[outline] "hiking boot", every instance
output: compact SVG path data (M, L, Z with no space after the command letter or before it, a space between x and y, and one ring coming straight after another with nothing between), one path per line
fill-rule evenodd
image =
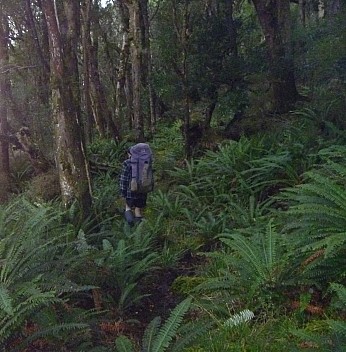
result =
M134 222L134 218L133 214L131 210L126 210L124 213L124 215L125 219L130 226L133 226Z
M141 221L142 223L143 217L134 217L134 222L137 224L139 224Z

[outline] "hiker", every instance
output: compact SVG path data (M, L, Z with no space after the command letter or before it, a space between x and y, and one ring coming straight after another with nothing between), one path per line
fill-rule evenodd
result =
M147 193L153 190L152 158L152 152L148 144L144 143L139 143L129 148L128 153L128 158L124 161L122 170L120 176L120 191L121 195L125 200L125 209L124 216L129 225L134 225L134 223L139 223L143 218L143 210L146 206L147 198Z

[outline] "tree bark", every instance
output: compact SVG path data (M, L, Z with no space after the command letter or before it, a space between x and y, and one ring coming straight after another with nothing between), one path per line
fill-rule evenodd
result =
M30 131L28 127L23 127L15 134L16 138L14 142L17 148L24 151L28 156L34 169L36 175L44 173L48 171L52 166L48 159L44 155L34 141L32 140ZM13 137L12 140L13 142Z
M176 72L181 81L182 87L184 104L183 109L183 129L185 149L185 154L188 159L192 156L192 143L190 139L190 103L189 88L188 57L188 48L191 32L189 20L190 17L189 0L184 0L181 19L181 23L179 23L180 16L178 14L178 5L175 0L172 1L173 11L173 25L175 29L175 33L177 38L177 41L181 48L181 56L179 62L173 62Z
M299 95L297 91L294 74L294 65L291 51L290 34L290 23L289 0L253 0L254 5L264 34L268 50L273 92L273 107L276 112L283 113L289 111L297 100Z
M137 142L144 142L144 121L142 105L142 89L141 85L142 81L141 77L142 63L142 39L141 35L142 31L141 27L140 0L132 0L131 5L129 8L130 12L130 26L132 37L131 49L132 69L132 77L133 99L133 113L134 121L135 137Z
M37 77L38 93L42 103L47 107L49 103L49 95L48 90L44 88L49 85L50 70L49 66L48 47L48 35L45 20L42 21L42 28L40 29L41 35L39 35L31 6L31 0L26 0L25 7L25 11L28 29L32 39L33 45L37 54L40 64ZM41 39L43 44L41 44L40 39Z
M152 81L152 63L151 56L150 33L150 26L148 8L148 0L140 0L142 30L143 54L143 77L143 86L148 88L149 108L149 113L147 117L147 127L151 134L153 134L155 130L156 120L157 119L156 114L157 110L155 104L155 93Z
M56 11L54 0L42 0L42 6L47 23L49 36L51 74L52 104L52 110L55 123L56 155L56 159L63 203L66 207L76 200L80 206L82 218L88 216L91 204L91 198L89 172L86 161L80 123L80 110L77 102L80 95L79 90L79 85L77 81L73 82L70 80L77 77L70 71L76 66L76 50L77 36L79 32L78 25L75 21L80 16L74 4L69 4L69 0L65 2L65 8L67 20L67 27L66 44L63 48L61 28L59 21L59 15ZM63 61L67 58L69 62Z
M129 10L127 5L122 1L118 1L118 7L121 21L122 41L119 63L117 74L117 78L115 100L115 114L117 121L123 121L123 117L127 117L127 121L132 121L132 99L126 93L126 78L129 71L130 44L129 35ZM124 105L126 106L125 114L123 113ZM126 99L126 104L124 104L124 99Z
M83 91L84 113L85 117L83 127L84 125L84 131L85 139L86 143L91 142L92 138L93 117L91 97L90 72L90 49L91 43L90 39L91 23L90 12L91 14L91 4L92 0L84 0L82 6L82 32L83 54Z
M3 4L4 3L0 2L0 134L7 135L8 133L8 122L7 118L8 108L7 110L8 102L8 94L10 87L10 82L5 69L9 62L8 44L9 42L9 28L7 15L4 13ZM8 141L4 139L5 140L0 140L0 203L4 202L7 200L9 189L9 175L10 171L9 156L9 145Z
M112 118L112 114L108 106L104 87L100 77L98 63L99 34L99 30L100 28L98 16L98 6L96 2L92 8L92 21L93 29L92 27L93 37L88 39L90 50L90 66L89 70L90 72L91 98L94 117L98 131L101 137L109 136L117 141L119 138L119 131Z

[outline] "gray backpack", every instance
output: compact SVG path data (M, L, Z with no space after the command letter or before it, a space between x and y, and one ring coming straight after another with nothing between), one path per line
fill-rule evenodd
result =
M148 144L143 143L139 143L131 147L129 151L131 155L130 162L131 160L132 176L130 183L130 188L131 192L140 193L147 193L152 191L154 187L154 182L152 166L153 157L152 156L152 152Z

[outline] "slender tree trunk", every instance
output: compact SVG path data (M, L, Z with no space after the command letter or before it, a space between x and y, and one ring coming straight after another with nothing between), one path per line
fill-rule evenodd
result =
M228 22L228 30L230 42L230 53L233 57L237 59L238 57L238 45L237 41L238 35L236 26L234 18L234 0L230 0L226 2L226 11Z
M49 86L49 80L50 74L48 50L48 35L45 20L42 21L42 27L40 30L40 36L36 25L33 13L31 6L32 1L26 0L25 3L25 9L27 24L30 33L32 38L33 45L38 56L40 64L38 72L37 79L38 93L42 103L47 107L49 103L49 91L44 88ZM39 8L41 8L39 3Z
M306 0L299 0L298 5L299 3L299 15L300 21L303 27L307 26L306 25Z
M132 100L127 96L125 88L126 88L126 78L129 68L130 47L129 34L129 10L127 5L122 1L118 1L118 7L120 15L122 27L122 44L121 48L119 64L118 68L115 98L115 115L117 120L120 124L124 119L123 109L124 104L126 107L126 113L127 121L132 121L131 113L132 109ZM126 98L126 104L123 103Z
M30 160L36 175L40 174L45 173L52 167L51 162L44 156L42 152L32 138L30 131L28 127L23 127L15 134L16 138L16 147L25 152Z
M173 62L174 67L175 65L175 70L181 81L183 92L184 101L183 114L183 129L185 149L185 154L188 159L192 156L192 152L190 136L190 107L189 84L188 61L187 63L188 55L188 51L189 39L191 32L189 20L190 14L189 4L189 0L184 0L183 6L183 10L182 19L178 16L177 9L177 5L176 0L172 1L173 9L173 25L175 29L175 33L179 44L181 48L181 62ZM182 20L180 24L178 23Z
M294 67L289 38L290 28L289 0L253 0L260 24L264 33L268 50L272 78L273 96L274 110L278 112L287 112L298 99L298 94L295 81L294 72Z
M140 12L140 0L132 0L130 8L130 25L131 31L133 38L131 45L132 73L133 99L133 107L134 125L135 135L136 141L140 142L144 142L144 121L142 105L142 100L141 102L142 94L142 89L141 85L142 81L141 77L142 61L142 39L141 35L142 31L141 29Z
M214 92L210 94L211 100L208 106L206 107L205 112L205 116L203 129L204 131L202 132L206 132L209 128L210 129L211 124L212 116L217 104L218 99L218 95L216 89Z
M51 74L52 104L52 110L55 122L56 152L56 159L59 175L63 203L66 207L76 200L77 200L82 212L83 217L87 216L90 210L91 202L89 175L84 150L81 132L79 109L76 105L78 100L79 94L78 89L79 85L76 81L72 82L72 77L76 78L70 70L76 66L76 36L79 32L75 20L79 17L79 13L76 13L77 8L67 0L65 9L67 17L67 38L68 42L64 48L62 43L63 39L60 30L59 15L56 11L54 0L42 0L42 6L47 23L49 36ZM68 59L69 63L65 63L64 59Z
M134 116L133 109L134 111L133 104L133 90L132 69L132 62L128 67L127 72L126 70L125 85L125 93L127 105L127 114L129 129L132 130L133 128Z
M92 108L91 96L90 75L90 47L91 43L90 39L91 21L90 17L91 7L91 0L84 0L82 7L82 32L83 54L83 90L84 112L85 117L84 120L84 132L86 139L86 143L90 142L92 139L93 115Z
M148 91L149 103L149 112L147 120L147 126L152 135L155 131L156 119L155 94L153 85L152 80L152 62L151 57L150 34L150 27L148 9L148 0L141 0L140 3L142 21L143 53L143 70L144 74L143 81L143 86L147 87Z
M7 16L3 10L3 3L0 1L0 134L6 136L8 133L8 122L7 117L8 95L10 83L6 71L6 67L9 63L8 42L9 44L9 29ZM0 203L5 202L7 199L9 188L9 175L10 171L9 158L9 142L5 139L1 139L0 142Z
M101 137L110 136L118 141L119 137L119 131L113 120L111 111L108 107L104 86L102 84L99 72L98 62L99 34L99 28L100 30L98 15L98 6L96 3L92 10L93 38L88 39L90 46L90 72L91 98L96 125L101 136Z

